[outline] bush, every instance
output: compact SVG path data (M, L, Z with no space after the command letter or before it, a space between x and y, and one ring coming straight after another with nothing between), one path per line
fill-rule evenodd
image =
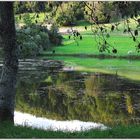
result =
M62 44L62 40L63 38L58 32L58 27L54 24L52 24L49 34L49 38L51 43L55 45L61 45Z
M30 27L25 26L20 29L17 30L17 41L19 48L19 56L22 58L29 57L33 57L39 55L41 52L54 45L60 45L62 41L62 36L58 33L58 29L54 26L53 25L50 31L46 28L46 27L38 25L31 24L33 25L28 26Z
M37 52L38 54L39 49L36 43L32 41L28 42L23 42L22 46L23 44L22 53L22 57L31 56L36 56Z

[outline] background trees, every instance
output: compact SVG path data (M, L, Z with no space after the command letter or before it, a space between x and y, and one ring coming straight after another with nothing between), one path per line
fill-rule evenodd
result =
M123 2L92 2L59 2L47 1L45 2L15 2L14 6L16 15L17 14L28 13L32 13L36 12L38 13L43 12L47 12L49 13L51 17L53 17L58 24L63 25L68 25L67 23L63 24L61 19L63 19L63 22L67 22L71 20L71 21L75 22L77 20L85 19L89 21L89 20L86 15L90 13L91 13L91 9L94 10L95 15L97 16L100 22L107 22L105 20L107 16L110 16L111 21L117 21L121 18L128 17L133 17L138 15L139 13L140 3L138 2L133 2L127 1ZM56 11L57 8L57 13Z

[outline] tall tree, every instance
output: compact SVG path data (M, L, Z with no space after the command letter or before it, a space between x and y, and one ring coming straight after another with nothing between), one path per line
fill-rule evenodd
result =
M4 55L3 61L3 65L1 77L0 82L0 122L3 121L8 120L13 122L14 120L14 114L15 98L16 86L15 88L16 82L16 78L18 67L17 47L16 43L16 39L15 24L13 6L13 2L0 2L0 38L1 42L0 45L3 49Z

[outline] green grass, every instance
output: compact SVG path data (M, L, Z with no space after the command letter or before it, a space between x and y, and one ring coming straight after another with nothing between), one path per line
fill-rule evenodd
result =
M119 57L124 56L122 57L135 56L140 56L140 53L137 52L135 46L138 45L136 42L134 42L130 34L126 33L127 34L123 34L124 26L124 20L120 21L120 25L118 27L120 31L114 30L116 31L111 32L111 27L113 23L109 24L105 24L105 25L110 33L110 38L107 39L107 42L111 44L111 46L115 47L117 50L117 54L113 54L112 51L112 49L114 48L110 47L110 51L111 53L106 52L102 53L99 52L98 45L96 41L95 40L95 36L92 34L90 25L88 22L84 21L78 21L78 25L74 27L73 28L80 31L81 35L83 36L83 40L78 39L79 46L77 46L77 44L71 36L71 38L69 41L68 36L69 35L63 35L64 39L63 40L63 45L58 46L54 48L56 52L56 54L62 54L66 55L71 54L75 54L94 55L99 55L101 54L114 56ZM135 29L137 25L137 24L133 19L129 19L131 29ZM52 53L51 51L47 51L43 53L43 55ZM87 26L88 30L86 30L85 31L84 26ZM127 53L130 51L132 51L131 55ZM139 36L138 38L139 42L140 40ZM92 25L95 26L97 25ZM101 24L100 26L102 26Z
M66 57L60 56L62 57L58 57L54 56L56 57L46 57L49 59L60 60L65 62L66 66L68 65L75 66L75 70L83 71L94 72L108 73L115 74L117 70L117 74L124 77L134 80L140 80L139 72L140 68L140 64L139 60L135 60L117 59L103 59L93 58L75 57Z
M77 132L69 133L71 132L53 131L47 131L35 129L30 128L26 127L17 126L13 126L7 123L4 123L0 125L0 138L140 138L140 125L121 126L114 127L114 128L102 131L100 130L91 130L83 132Z
M95 40L94 36L90 35L83 35L83 40L78 40L79 44L79 46L78 47L76 43L73 39L69 40L67 35L64 36L63 45L53 48L56 52L56 54L83 54L87 55L91 54L98 55L102 54L116 56L128 56L133 55L140 56L140 53L136 52L135 43L136 42L133 42L132 38L129 37L124 35L112 35L108 40L110 43L111 44L116 48L118 52L117 54L113 54L112 52L112 48L110 48L111 53L106 52L104 53L100 53L98 49L98 46ZM44 54L42 55L52 53L52 51L47 51L42 53ZM129 54L128 55L128 51L132 51L134 53Z

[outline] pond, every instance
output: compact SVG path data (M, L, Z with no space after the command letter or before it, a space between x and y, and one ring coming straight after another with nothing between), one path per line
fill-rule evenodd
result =
M52 128L54 130L68 130L68 126L73 123L73 124L69 129L69 131L74 131L87 130L91 128L102 129L106 128L106 126L110 127L118 125L140 124L140 80L135 80L129 79L118 75L117 72L113 74L102 73L98 72L77 71L73 69L66 69L55 70L55 68L48 70L42 66L38 69L24 70L19 70L19 76L17 85L16 104L15 120L16 124L24 124L35 127L39 126L39 122L42 129L48 129ZM19 120L18 118L24 118ZM38 122L35 126L36 121ZM77 126L77 129L74 127ZM55 128L51 127L54 126Z

